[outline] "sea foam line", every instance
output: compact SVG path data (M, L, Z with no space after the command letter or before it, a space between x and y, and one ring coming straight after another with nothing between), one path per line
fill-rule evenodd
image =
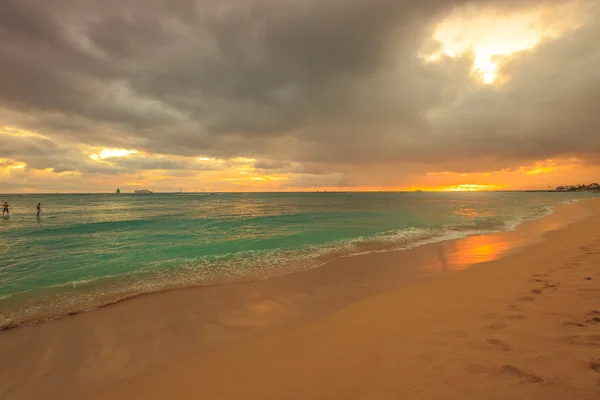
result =
M188 287L204 286L213 284L245 282L270 278L320 267L338 258L410 249L424 245L474 236L515 230L518 226L527 221L542 218L555 212L554 206L544 206L544 213L529 218L517 217L505 222L503 226L496 229L464 229L441 228L435 229L411 228L384 232L373 235L309 246L298 249L282 249L249 251L185 260L175 260L164 268L161 262L152 263L146 268L124 274L88 278L49 286L48 289L73 288L82 289L77 294L69 293L54 298L55 302L50 308L45 301L30 303L15 312L0 313L0 330L51 320L113 304L141 295ZM112 280L111 285L103 286L100 282ZM85 286L97 285L90 293ZM0 297L0 301L14 296L10 294ZM558 204L572 203L579 200L569 200ZM364 250L369 246L379 246L379 248ZM179 262L179 266L173 267L173 262Z

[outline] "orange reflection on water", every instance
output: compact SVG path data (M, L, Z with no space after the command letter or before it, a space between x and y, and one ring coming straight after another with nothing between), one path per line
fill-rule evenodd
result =
M495 260L501 257L517 244L507 240L501 235L483 235L481 236L472 236L461 240L445 243L439 248L438 256L444 270L453 271L464 269L473 264Z
M490 211L479 210L473 207L465 206L463 206L454 212L455 215L458 215L465 218L479 218L487 216L491 216L494 214Z

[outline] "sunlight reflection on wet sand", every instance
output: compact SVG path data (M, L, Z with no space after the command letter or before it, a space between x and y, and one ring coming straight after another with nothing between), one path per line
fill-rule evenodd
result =
M541 219L527 222L521 226L515 231L469 237L460 240L443 242L436 244L436 261L422 263L422 270L427 272L444 271L456 271L465 269L472 265L492 261L514 252L522 249L526 246L540 242L547 233L564 227L570 223L583 218L587 215L584 208L576 207L571 207L569 211L551 215Z

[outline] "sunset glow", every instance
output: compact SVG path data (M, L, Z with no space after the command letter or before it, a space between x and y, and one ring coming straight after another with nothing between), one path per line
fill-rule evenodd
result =
M0 167L4 172L9 173L13 170L23 169L25 168L27 164L25 163L19 162L15 162L5 159L1 159L0 157Z
M474 191L497 190L501 188L499 185L491 185L471 184L461 184L459 185L447 187L442 190L447 191Z
M137 154L138 152L137 150L117 149L102 149L99 153L90 155L90 159L91 158L96 161L114 157L122 157L127 156L133 154Z
M519 52L532 49L546 38L558 37L580 25L567 18L562 18L558 16L570 16L577 12L581 5L581 1L574 1L554 7L529 10L511 15L492 8L484 9L478 9L466 8L457 10L438 25L432 37L442 45L442 51L432 54L426 58L430 61L439 60L441 56L457 57L467 53L472 53L474 58L473 71L485 84L493 84L498 79L500 72L498 59L512 55Z
M420 191L455 192L462 192L483 191L500 190L506 187L505 185L483 184L454 184L456 185L440 186L421 186L404 188L401 190L408 191Z
M234 26L195 1L194 13L175 2L160 1L143 10L134 2L85 2L73 8L67 1L40 8L34 0L22 0L3 10L6 20L15 22L0 39L3 56L0 65L0 193L132 191L136 188L160 192L249 192L418 191L465 192L500 190L539 190L600 181L599 123L593 100L598 98L600 2L592 0L522 2L393 2L377 5L365 0L344 4L325 5L315 0L299 0L301 7L286 7L264 0L256 0L256 14L243 7L236 11ZM356 18L364 8L367 18Z
M566 159L550 159L536 162L534 165L527 167L520 167L520 171L528 175L546 174L554 172L563 172L574 171L581 168L584 164L581 159L571 157Z

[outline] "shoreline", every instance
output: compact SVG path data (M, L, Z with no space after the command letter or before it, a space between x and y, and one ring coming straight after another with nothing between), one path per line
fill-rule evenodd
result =
M140 396L144 398L185 398L198 394L207 399L450 399L597 399L600 394L600 282L600 201L591 201L586 204L594 211L587 219L547 234L545 240L507 257L453 274L442 275L401 289L395 289L354 302L333 313L290 327L222 345L204 354L194 354L99 391L96 398Z
M471 264L500 263L512 257L530 253L532 247L544 245L547 236L573 227L573 218L581 220L574 225L584 224L593 213L589 209L599 201L585 200L579 203L564 205L553 215L524 223L515 231L428 244L409 250L359 256L337 260L323 267L266 280L236 285L202 288L190 288L150 294L71 317L0 333L0 356L16 361L9 370L5 365L0 384L0 397L13 395L17 398L36 398L36 394L66 398L115 387L126 390L123 386L128 379L138 379L202 354L210 354L270 335L277 335L334 317L349 307L392 292L410 292L423 285L429 285L461 274L444 273L456 270L486 270L480 265L476 268L467 268ZM412 264L408 275L403 266ZM43 360L39 360L40 353L45 355Z
M266 276L250 276L186 284L165 284L159 287L130 293L122 293L115 289L121 286L135 285L139 283L136 278L120 277L112 284L106 283L111 277L100 277L90 282L95 285L101 286L81 289L77 289L76 281L59 285L63 288L74 288L74 294L55 299L41 297L29 306L37 311L20 320L8 319L0 324L0 332L46 323L112 306L141 297L180 290L197 289L226 285L238 285L300 273L319 268L326 268L330 263L355 257L362 257L370 254L389 253L412 250L416 248L433 244L465 239L470 237L517 231L521 225L547 217L555 213L557 208L566 205L578 203L582 199L571 199L549 206L543 206L546 212L536 217L523 220L514 220L506 221L503 229L466 230L448 231L418 238L418 234L405 243L398 243L388 248L383 248L375 242L375 238L354 238L347 242L357 247L347 254L336 254L339 250L331 250L331 253L323 253L324 260L312 266L305 266L295 267L285 271L279 271ZM45 304L49 301L53 302L72 303L71 298L76 293L80 293L84 295L94 294L101 298L93 301L87 300L90 304L67 308L63 305L39 311L39 304ZM11 294L0 298L0 302L10 303L20 300L20 296L30 297L26 294L19 293L15 295ZM13 314L28 313L28 309L21 306L9 305L7 310L14 309ZM56 289L54 296L63 296L58 287L42 288L42 293L50 293ZM329 247L336 248L335 243L326 243ZM81 284L86 285L90 281L86 280ZM146 276L146 280L153 280Z

